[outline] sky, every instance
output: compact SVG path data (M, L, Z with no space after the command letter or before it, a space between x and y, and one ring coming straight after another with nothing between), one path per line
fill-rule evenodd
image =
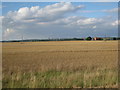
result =
M3 2L56 2L60 1L69 2L119 2L119 0L0 0Z
M110 37L117 36L118 34L118 3L116 2L3 2L1 8L2 6L2 16L0 16L0 18L2 21L2 32L3 40L13 40L22 39L22 35L25 39L39 39L58 38L81 38L90 36L93 37L102 37L106 36Z

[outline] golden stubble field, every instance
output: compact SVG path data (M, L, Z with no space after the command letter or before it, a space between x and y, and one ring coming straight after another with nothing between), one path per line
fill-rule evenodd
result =
M118 83L118 41L50 41L48 42L26 42L20 43L22 42L8 43L3 43L2 46L3 54L2 58L3 74L3 87L6 88L58 88L90 88L97 87L97 88L101 87L108 88L108 87L113 88L117 87Z

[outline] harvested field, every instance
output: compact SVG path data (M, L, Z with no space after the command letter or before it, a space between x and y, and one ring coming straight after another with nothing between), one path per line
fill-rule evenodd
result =
M3 48L2 46L3 52L2 60L3 66L3 88L92 88L90 87L95 88L95 87L100 88L102 87L107 88L117 88L118 84L118 41L51 41L47 42L26 42L20 43L22 42L7 43L3 43Z

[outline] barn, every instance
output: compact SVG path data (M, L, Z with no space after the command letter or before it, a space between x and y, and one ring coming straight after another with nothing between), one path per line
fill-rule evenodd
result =
M93 40L103 40L103 38L98 37L94 37Z

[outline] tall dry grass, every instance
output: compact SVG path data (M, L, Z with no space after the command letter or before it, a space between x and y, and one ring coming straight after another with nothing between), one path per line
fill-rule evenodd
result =
M83 88L90 87L88 88L95 87L117 87L118 83L118 45L117 41L61 41L55 42L27 42L20 44L22 43L3 43L3 87L12 88L18 88L22 87L31 88L40 88L38 87L45 88Z

